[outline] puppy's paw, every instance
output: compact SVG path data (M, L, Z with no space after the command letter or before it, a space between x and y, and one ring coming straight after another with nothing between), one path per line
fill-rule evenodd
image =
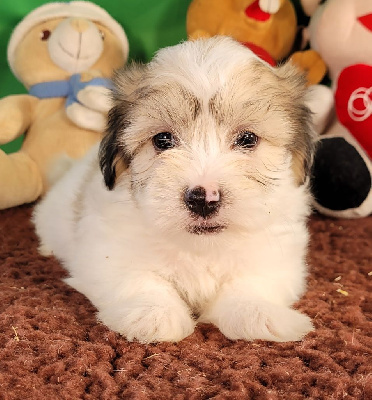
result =
M211 321L216 324L224 335L230 339L234 340L239 339L251 340L258 339L281 342L292 341L299 341L308 333L313 330L313 326L309 317L297 311L290 308L265 302L249 303L245 305L240 304L238 307L233 307L229 310L226 308L220 309L218 313L214 309L214 315Z
M141 343L171 342L178 342L193 333L195 326L195 322L191 317L187 307L179 304L167 306L165 305L144 305L137 304L130 308L127 303L124 310L122 307L120 314L116 309L113 313L112 308L101 310L98 314L99 319L110 328L125 336L130 342L135 340Z

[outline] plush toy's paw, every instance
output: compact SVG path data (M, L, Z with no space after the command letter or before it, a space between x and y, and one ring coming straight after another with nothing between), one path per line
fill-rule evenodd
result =
M99 112L106 114L110 109L112 104L110 96L111 91L107 88L102 86L88 86L78 92L77 97L80 103L81 103L88 108L93 110Z
M98 318L110 328L118 332L124 336L130 341L138 341L142 343L171 342L178 342L193 333L195 326L195 322L191 317L188 310L185 306L177 304L168 305L164 304L144 304L139 298L137 302L130 301L126 304L117 307L102 309L98 314Z
M262 301L263 302L250 302L238 304L234 307L225 307L214 310L211 322L217 326L226 337L233 340L241 339L248 340L252 340L259 339L280 342L291 341L299 341L309 332L313 330L313 326L309 317L297 311L287 307L277 305Z
M292 63L296 65L299 69L306 73L307 80L309 85L319 84L325 76L327 72L327 67L325 63L317 52L313 50L307 50L305 51L301 51L294 53L291 57Z
M103 132L106 126L106 116L100 112L87 108L81 104L77 103L73 103L67 107L66 112L69 119L78 126L84 129L87 129L99 132Z
M0 100L0 144L5 144L11 141L23 133L23 127L25 116L25 110L18 108L14 101L8 101L8 98L3 98L5 99Z
M43 182L38 165L28 156L26 152L18 152L10 154L6 154L3 150L0 149L0 209L4 209L35 201L43 193Z
M367 159L362 157L355 147L342 137L321 138L314 160L311 186L315 201L314 207L323 214L338 217L351 218L362 217L368 215L372 212L372 177L371 164L367 165Z

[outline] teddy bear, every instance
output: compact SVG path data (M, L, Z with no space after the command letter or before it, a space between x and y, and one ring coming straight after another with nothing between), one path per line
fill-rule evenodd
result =
M192 0L187 13L186 28L189 40L201 37L209 37L215 35L228 35L244 44L264 60L273 66L290 56L294 49L298 30L296 11L293 3L289 0L222 0L217 2L213 0ZM311 50L303 52L297 52L294 62L307 74L309 84L314 84L320 82L326 72L324 68L316 68L313 74L313 67L321 60L316 52Z
M47 3L35 9L25 16L12 32L7 49L8 64L14 75L28 89L28 94L10 95L0 100L0 144L5 144L24 134L24 140L19 151L8 155L0 149L0 210L35 201L48 190L73 160L80 158L102 137L110 104L111 77L114 70L124 65L128 56L128 40L122 27L104 9L88 1L71 1Z
M332 84L330 88L322 88L331 92L333 101L327 111L328 115L319 143L314 162L311 185L315 200L314 206L320 213L337 218L353 218L364 217L372 213L372 45L372 2L368 0L302 0L304 9L312 14L308 28L308 35L312 49L318 52L327 66ZM319 103L324 100L319 97Z

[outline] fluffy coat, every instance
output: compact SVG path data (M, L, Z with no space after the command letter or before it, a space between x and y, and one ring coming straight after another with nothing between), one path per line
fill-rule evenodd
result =
M108 131L104 141L60 180L36 208L34 219L43 254L54 254L70 273L69 284L87 296L98 309L98 318L112 329L132 340L143 342L178 341L191 334L197 321L212 322L230 339L261 339L279 341L299 340L312 329L311 319L291 307L305 290L307 234L306 219L309 212L308 174L311 163L314 141L310 112L305 106L306 91L305 80L289 63L274 70L243 46L225 36L188 42L160 50L149 65L134 65L118 72L115 80L114 105L109 116ZM201 198L204 203L200 211L193 208Z

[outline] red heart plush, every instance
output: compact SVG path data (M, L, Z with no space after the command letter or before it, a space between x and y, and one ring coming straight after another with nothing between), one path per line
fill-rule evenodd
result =
M353 135L372 159L372 65L357 64L346 68L342 71L338 79L335 95L336 112L339 120L349 131Z

